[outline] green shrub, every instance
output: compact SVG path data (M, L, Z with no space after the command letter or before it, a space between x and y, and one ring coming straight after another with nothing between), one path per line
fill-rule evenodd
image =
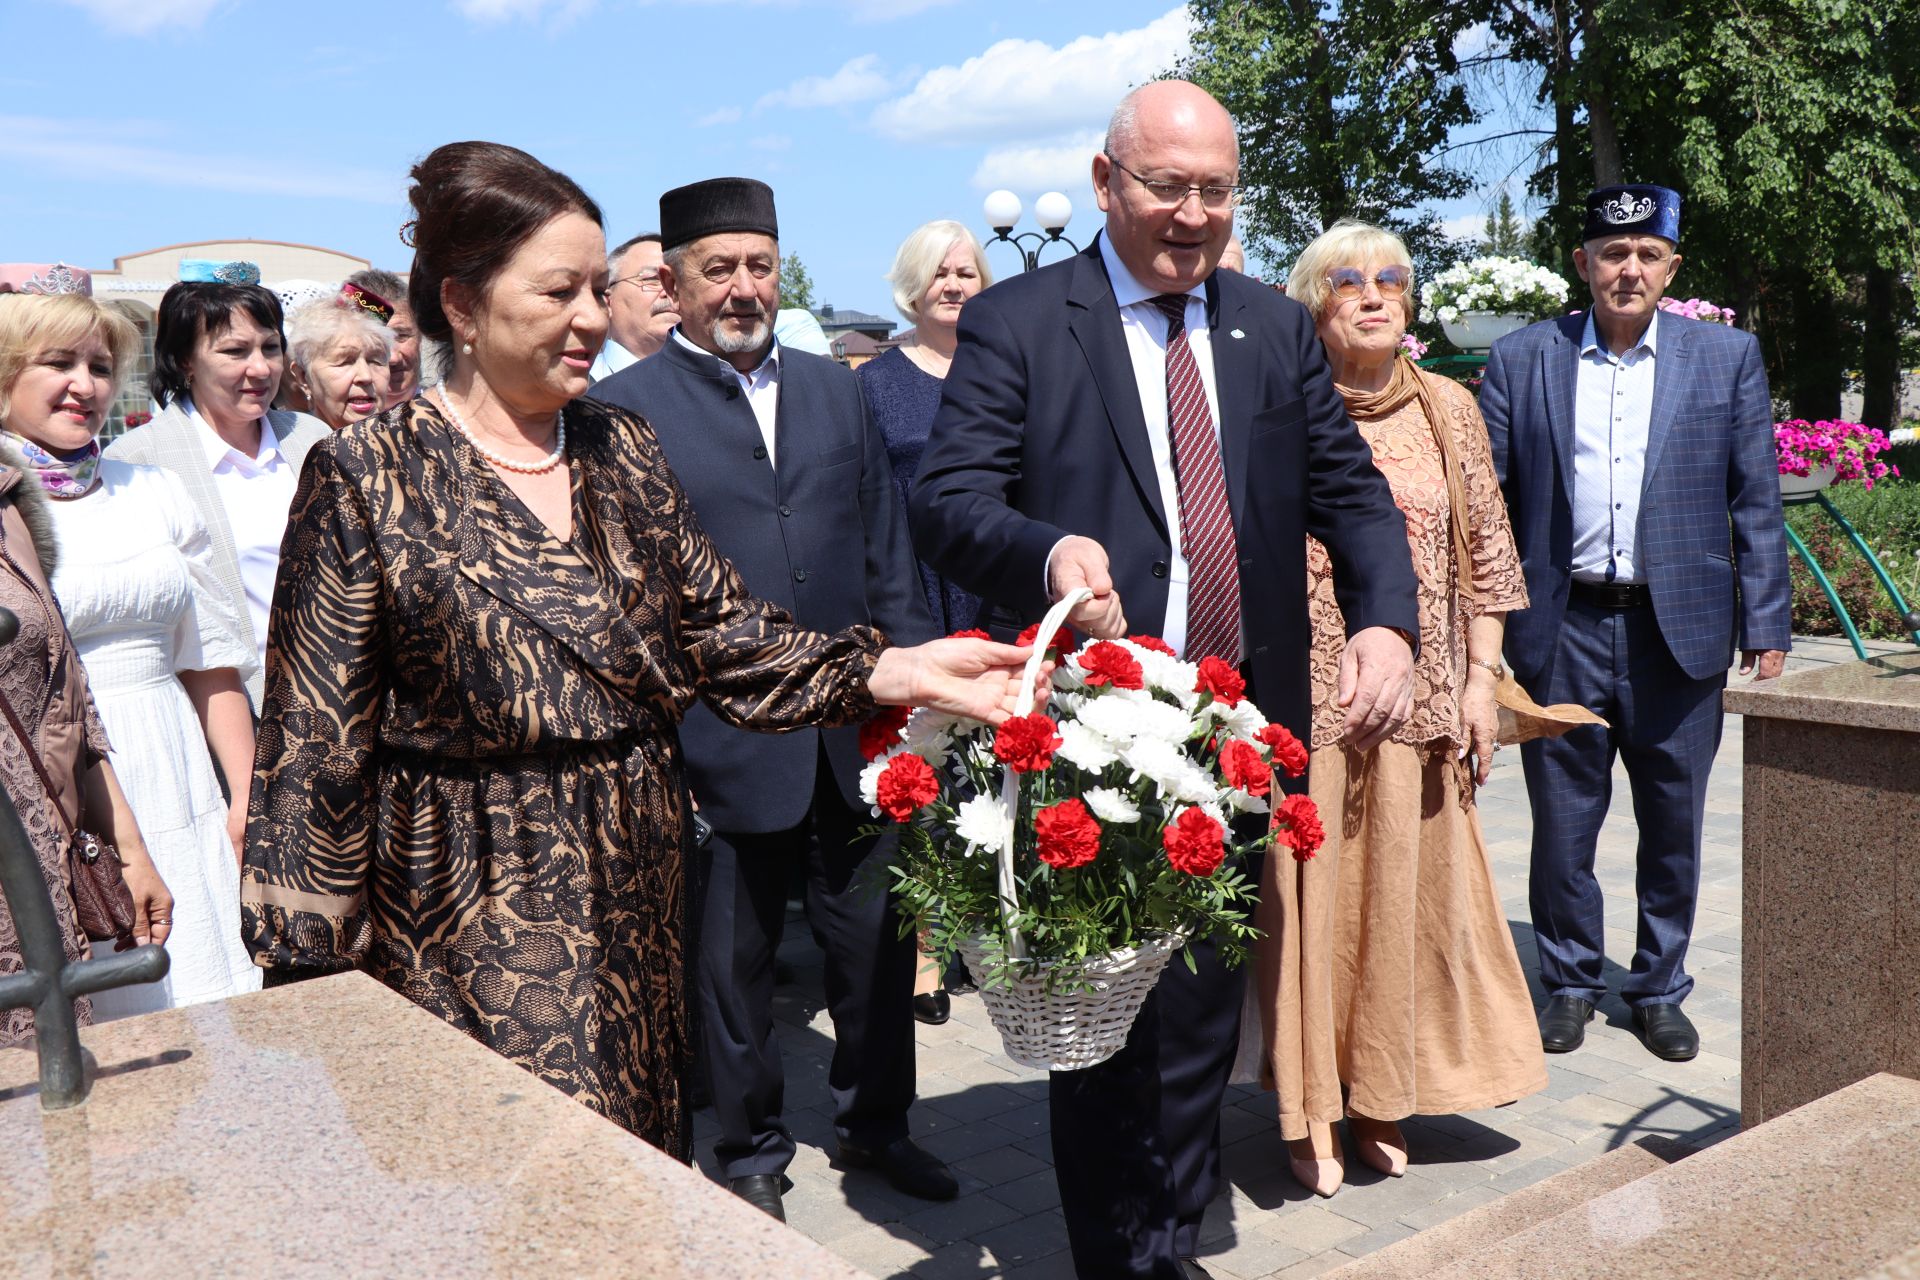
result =
M1920 608L1915 591L1915 554L1920 551L1920 482L1902 466L1903 480L1881 482L1870 492L1856 484L1840 485L1829 491L1830 498L1874 550L1907 599L1909 608ZM1816 505L1788 507L1787 520L1824 568L1864 639L1911 640L1901 619L1870 567L1830 518ZM1797 556L1791 558L1794 633L1837 636L1843 632L1822 591Z

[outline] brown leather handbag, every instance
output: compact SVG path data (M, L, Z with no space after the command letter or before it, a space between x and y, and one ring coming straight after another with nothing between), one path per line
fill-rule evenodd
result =
M79 924L90 940L103 942L131 938L135 921L135 903L123 875L122 861L113 845L92 832L74 826L58 800L59 791L48 774L39 752L4 695L0 695L0 707L46 791L49 801L67 835L67 855L69 888Z

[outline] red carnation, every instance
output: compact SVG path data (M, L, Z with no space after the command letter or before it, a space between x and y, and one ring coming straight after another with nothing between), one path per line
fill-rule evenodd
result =
M1324 842L1325 836L1316 805L1309 796L1291 794L1286 796L1274 810L1271 824L1276 844L1292 848L1295 860L1304 861L1313 858Z
M1024 716L1011 718L998 727L993 748L995 757L1018 773L1044 770L1051 764L1054 751L1062 744L1055 722L1043 713L1035 713Z
M1230 707L1237 705L1244 697L1246 685L1244 680L1233 666L1214 655L1201 659L1198 665L1198 679L1194 691L1213 695L1214 699Z
M1057 630L1047 648L1051 651L1062 653L1070 651L1073 646L1071 631L1064 627ZM1018 634L1015 644L1019 647L1025 647L1034 643L1038 636L1039 622L1030 625Z
M1062 870L1080 867L1094 861L1098 853L1102 829L1080 799L1074 798L1038 811L1034 816L1039 858L1049 865Z
M1289 777L1300 777L1309 765L1309 751L1286 726L1277 723L1269 723L1256 734L1257 738L1270 748L1275 766L1284 770Z
M1211 876L1226 856L1223 842L1224 830L1220 823L1199 808L1189 807L1182 812L1176 821L1163 830L1163 844L1171 865L1188 875Z
M1084 673L1085 683L1090 686L1110 685L1116 689L1138 690L1144 687L1142 668L1136 658L1120 645L1102 640L1093 645L1075 660Z
M874 717L860 725L858 733L859 749L865 760L872 761L900 742L900 734L908 720L912 709L908 707L882 707Z
M897 822L905 822L919 809L937 798L939 791L938 779L933 769L923 757L910 752L903 752L892 759L878 777L876 785L876 797L879 807Z
M1142 648L1171 657L1177 657L1175 650L1163 640L1158 637L1147 635L1132 634L1125 637L1128 641Z
M1236 739L1225 743L1220 752L1220 762L1224 776L1229 785L1255 797L1265 796L1270 792L1272 784L1272 768L1262 756L1258 748L1244 741Z
M967 638L987 640L992 638L987 631L977 628L968 628L959 630L951 634L950 638Z

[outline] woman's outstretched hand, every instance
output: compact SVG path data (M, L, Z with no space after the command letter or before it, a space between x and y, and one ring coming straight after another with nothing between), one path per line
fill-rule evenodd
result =
M922 706L995 724L1030 709L1016 706L1021 675L1032 649L971 638L947 638L908 648L884 649L870 677L868 687L877 704ZM1045 680L1052 664L1043 665L1035 699L1043 702L1049 690Z

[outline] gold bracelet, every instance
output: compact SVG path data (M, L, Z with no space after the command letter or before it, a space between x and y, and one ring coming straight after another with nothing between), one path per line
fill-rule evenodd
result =
M1479 667L1489 672L1497 680L1502 679L1508 672L1500 661L1490 661L1469 658L1470 665Z

